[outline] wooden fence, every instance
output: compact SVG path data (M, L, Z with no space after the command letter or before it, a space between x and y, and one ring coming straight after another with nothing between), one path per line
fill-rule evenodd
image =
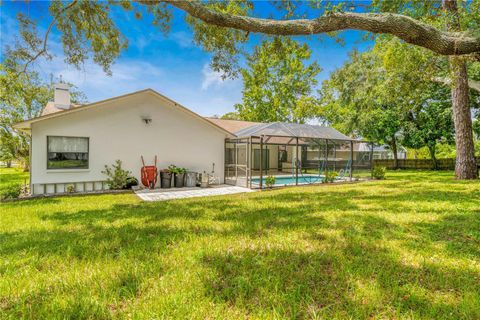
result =
M398 159L398 169L419 169L430 170L434 168L433 160L429 159ZM455 170L455 159L447 159L437 159L438 170ZM389 169L395 169L395 163L393 159L373 159L373 166L383 166ZM480 167L480 157L477 157L476 159L478 167Z

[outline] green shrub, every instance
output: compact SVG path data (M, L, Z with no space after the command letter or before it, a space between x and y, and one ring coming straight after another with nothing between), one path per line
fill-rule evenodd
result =
M323 180L323 183L333 183L336 179L338 175L338 172L334 171L328 171L325 176Z
M105 164L105 170L101 172L108 176L106 182L110 189L125 189L127 185L128 179L131 178L131 172L126 170L122 169L122 164L121 160L116 160L114 164L110 167Z
M76 189L74 184L71 184L67 185L65 189L66 193L73 193L77 190Z
M134 177L133 176L129 176L127 179L125 189L130 189L134 186L137 186L139 184L138 180Z
M1 191L0 196L0 200L15 199L19 198L22 193L23 188L22 184L12 184L7 186Z
M265 181L266 185L268 188L272 188L275 184L276 180L275 176L270 176L272 175L268 176L267 176Z
M381 180L385 179L386 169L387 171L386 167L380 166L376 167L374 167L372 171L372 176L374 179Z

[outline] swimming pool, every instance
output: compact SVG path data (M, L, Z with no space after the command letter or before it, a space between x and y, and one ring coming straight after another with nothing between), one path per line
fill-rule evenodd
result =
M323 179L323 175L320 176L316 175L299 175L298 178L298 184L302 184L321 183ZM296 178L292 176L276 176L275 178L275 182L274 186L295 185L296 183ZM252 178L251 180L252 184L257 185L259 185L260 181L260 178ZM266 184L266 177L264 177L263 179L262 177L262 183L264 187Z

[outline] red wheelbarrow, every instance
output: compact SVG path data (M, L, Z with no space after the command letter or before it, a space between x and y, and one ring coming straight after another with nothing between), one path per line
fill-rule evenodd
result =
M157 160L157 156L155 156L155 164L152 166L146 166L144 160L143 156L141 156L141 158L143 166L141 169L141 181L144 186L148 188L153 189L154 188L157 181L158 174L156 164Z

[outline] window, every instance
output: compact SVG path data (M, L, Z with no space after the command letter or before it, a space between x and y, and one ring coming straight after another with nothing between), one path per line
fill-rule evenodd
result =
M47 169L88 169L89 147L89 138L85 137L73 137L47 136Z

